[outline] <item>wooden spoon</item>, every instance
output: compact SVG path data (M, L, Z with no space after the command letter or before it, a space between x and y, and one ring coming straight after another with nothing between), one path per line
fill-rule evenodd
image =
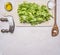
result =
M57 5L56 2L58 1L55 0L55 8L54 13L55 11L54 16L55 16L54 19L54 24L52 30L52 36L54 37L58 35L59 33L59 31L56 20L56 12L57 14L56 9L57 11L56 6Z

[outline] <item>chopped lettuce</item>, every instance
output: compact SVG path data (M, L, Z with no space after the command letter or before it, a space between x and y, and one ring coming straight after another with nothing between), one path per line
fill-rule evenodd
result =
M21 23L30 23L32 25L36 25L46 21L50 20L51 15L47 6L45 5L41 5L41 6L35 3L33 3L23 2L23 3L18 5L18 7L17 12L20 18L19 19Z

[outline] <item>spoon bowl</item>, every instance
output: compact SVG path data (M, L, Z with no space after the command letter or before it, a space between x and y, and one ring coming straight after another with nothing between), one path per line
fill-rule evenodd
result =
M58 35L59 34L59 30L57 25L54 25L52 29L52 36L54 37Z

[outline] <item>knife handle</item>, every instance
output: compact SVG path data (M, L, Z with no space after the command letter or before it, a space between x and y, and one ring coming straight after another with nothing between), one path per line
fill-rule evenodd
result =
M7 29L2 29L1 32L4 33L8 33L10 31Z
M5 22L9 21L6 19L8 18L0 18L0 21Z

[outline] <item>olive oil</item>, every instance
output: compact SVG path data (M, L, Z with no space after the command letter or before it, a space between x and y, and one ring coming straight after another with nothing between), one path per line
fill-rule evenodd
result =
M5 9L8 11L12 11L13 8L11 2L6 2L5 5Z

